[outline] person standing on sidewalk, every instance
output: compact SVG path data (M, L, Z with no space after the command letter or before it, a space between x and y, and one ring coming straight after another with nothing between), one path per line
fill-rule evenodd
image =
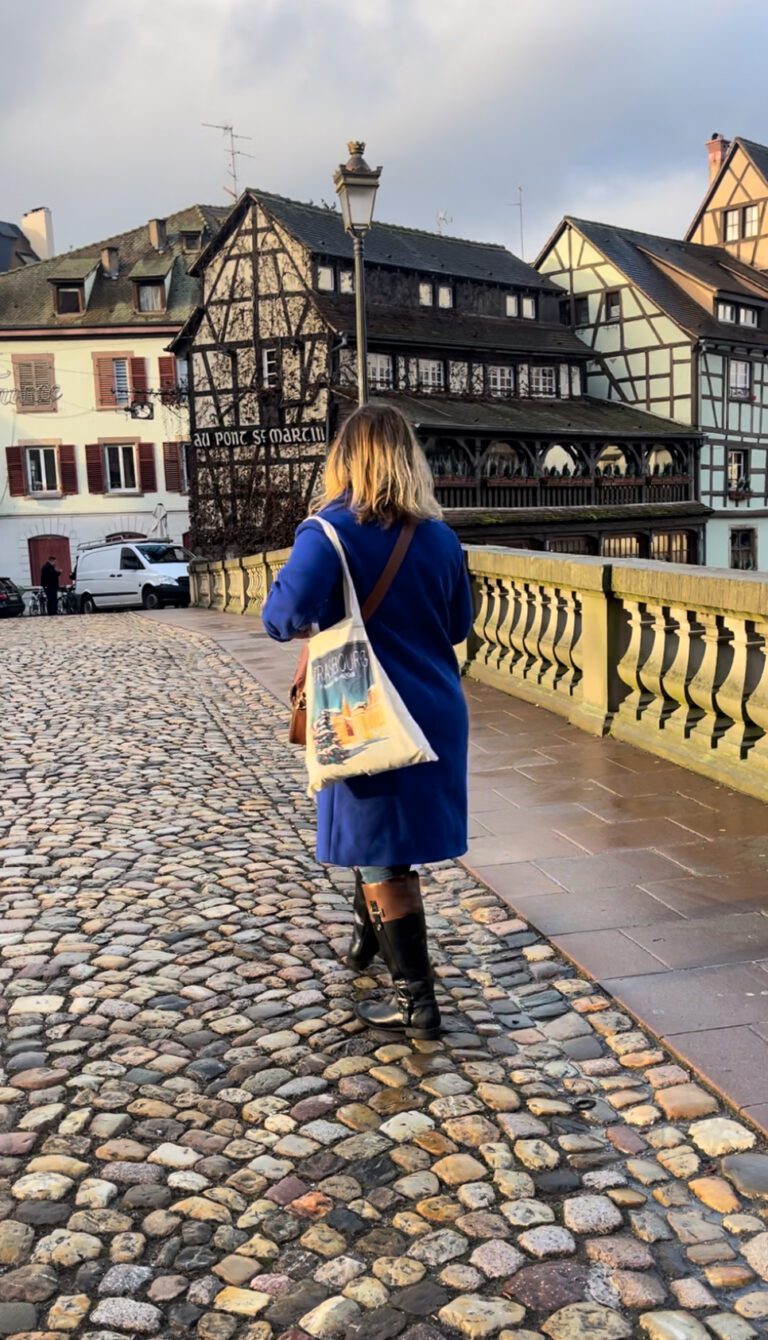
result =
M332 783L318 794L317 858L321 863L348 866L356 870L355 930L347 961L359 971L369 964L378 948L390 972L396 993L393 1002L366 1000L357 1004L358 1017L373 1027L425 1038L439 1036L440 1021L428 951L426 925L419 878L413 867L460 856L467 850L467 713L454 646L466 640L472 621L471 591L460 543L442 519L427 461L406 418L394 407L365 405L350 415L329 450L319 514L339 532L361 607L375 589L404 527L414 530L402 564L366 626L375 655L437 756L437 761ZM344 616L340 560L331 542L310 517L298 527L291 556L272 586L262 614L266 633L281 642L304 635L314 625L327 629Z
M41 569L41 585L45 594L48 615L56 615L58 611L58 599L60 572L55 565L55 558L51 555Z

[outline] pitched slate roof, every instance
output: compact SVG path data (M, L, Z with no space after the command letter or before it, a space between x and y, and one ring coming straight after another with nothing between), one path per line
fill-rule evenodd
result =
M696 433L682 425L624 404L581 397L570 399L525 398L504 400L499 398L466 400L435 394L414 395L397 392L376 392L370 399L375 403L395 403L413 423L425 427L459 430L520 432L531 437L555 435L608 435L612 440L639 437L644 439L680 437L689 441Z
M0 221L0 272L4 272L37 260L37 256L22 229L14 223Z
M549 325L530 320L476 315L451 310L443 312L434 308L382 306L371 303L367 307L368 339L407 345L420 344L465 350L474 348L501 353L567 354L577 358L590 357L590 352L572 330L560 325ZM354 299L314 293L316 308L335 331L353 334L355 329L355 312Z
M150 244L147 223L121 234L0 275L0 330L29 329L65 329L131 325L139 327L182 325L199 299L199 282L187 272L191 256L183 251L182 233L200 231L209 236L216 232L229 211L225 208L195 205L167 217L167 251L159 255ZM147 260L151 267L156 256L164 270L171 259L173 269L166 312L140 312L135 311L133 285L130 275ZM62 317L55 313L51 280L79 277L90 271L98 266L87 309L81 313ZM110 246L118 249L119 267L117 280L106 277L101 268L101 249Z
M768 331L745 327L719 321L682 288L655 260L670 265L712 290L725 292L747 301L754 301L761 296L755 289L761 289L764 300L768 302L768 281L760 272L736 259L724 248L686 242L592 221L566 216L565 222L570 224L683 329L695 338L710 338L759 347L768 347Z
M553 291L552 283L500 244L479 242L383 222L376 220L366 240L366 259L368 263L420 272L538 290ZM353 248L337 210L291 199L256 188L248 188L233 209L221 231L196 263L195 272L199 272L233 229L244 212L255 200L314 255L353 261Z

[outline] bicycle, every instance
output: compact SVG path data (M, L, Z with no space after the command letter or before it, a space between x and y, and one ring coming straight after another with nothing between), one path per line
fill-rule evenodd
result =
M59 591L57 609L57 614L70 615L75 614L79 612L78 603L74 588L74 586L69 586Z
M46 614L47 610L47 602L45 593L42 588L34 588L29 595L28 606L28 612L30 616L41 616Z

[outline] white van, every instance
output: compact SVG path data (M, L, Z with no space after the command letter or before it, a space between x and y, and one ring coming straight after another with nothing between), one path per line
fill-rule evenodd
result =
M142 606L146 609L156 609L168 604L185 607L189 602L189 585L188 564L195 556L170 540L141 540L89 545L78 553L74 575L75 592L79 610L84 613L92 613L99 609Z

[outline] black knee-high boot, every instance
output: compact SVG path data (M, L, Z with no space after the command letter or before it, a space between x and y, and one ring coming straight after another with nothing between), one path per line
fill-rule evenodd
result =
M366 901L382 955L390 972L395 990L395 999L390 1002L363 1000L356 1007L357 1016L369 1026L387 1031L405 1032L406 1036L419 1040L431 1040L440 1036L440 1015L435 997L433 980L428 952L426 924L418 876L411 872L406 876L377 885L363 885ZM393 899L399 892L409 909L404 916L391 916Z
M356 884L353 904L354 922L352 936L346 959L347 965L354 970L363 971L371 962L379 949L377 936L369 914L364 894L362 881L359 871L355 871Z

